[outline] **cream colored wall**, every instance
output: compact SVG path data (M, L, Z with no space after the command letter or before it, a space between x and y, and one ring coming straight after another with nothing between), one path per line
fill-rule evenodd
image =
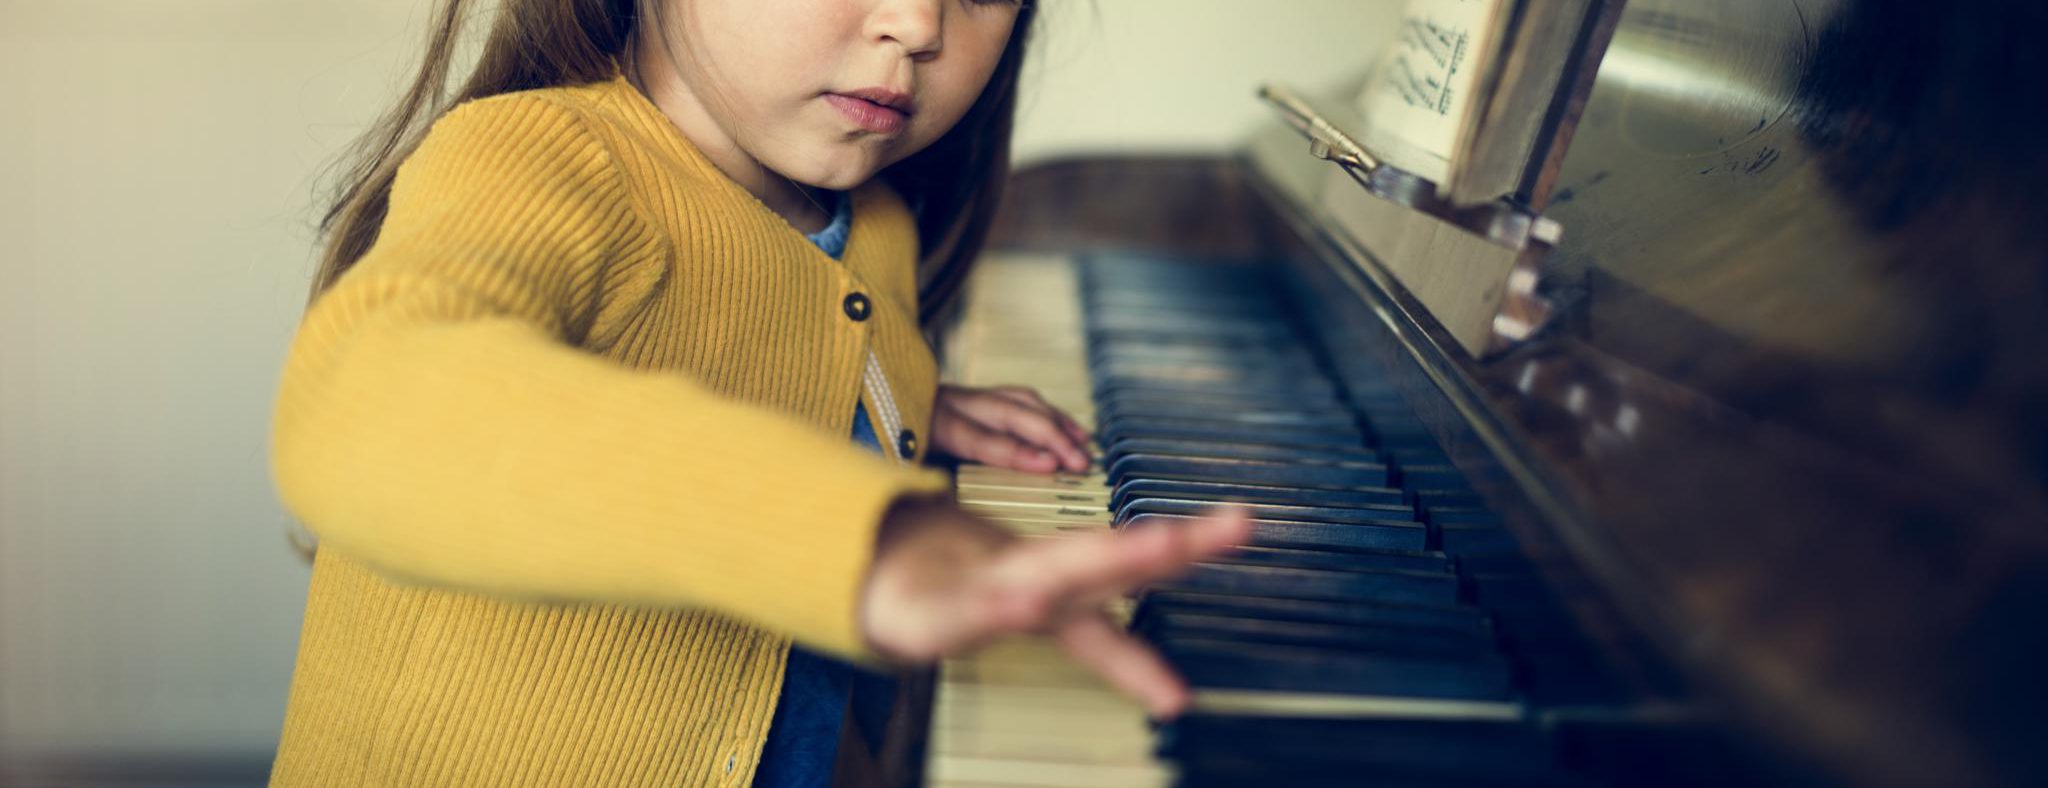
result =
M1040 35L1027 70L1015 154L1021 164L1067 154L1128 151L1221 151L1241 143L1249 133L1275 116L1254 95L1259 84L1273 80L1310 91L1330 90L1353 81L1395 31L1380 22L1403 6L1403 0L1031 0L1044 9Z
M409 2L318 3L277 0L3 0L0 8L0 265L7 281L0 289L0 745L7 755L56 751L263 752L275 739L307 573L284 547L285 518L268 487L264 462L266 417L278 364L307 280L312 172L373 108L401 49Z
M270 493L264 464L268 403L309 272L316 170L384 102L417 40L425 3L404 0L0 0L0 322L0 761L56 752L261 756L276 740L307 572L284 548L285 517ZM1249 93L1264 76L1312 86L1333 84L1364 62L1358 41L1373 41L1373 14L1393 0L1094 0L1042 0L1050 13L1021 122L1018 155L1029 161L1076 151L1225 149L1265 117Z

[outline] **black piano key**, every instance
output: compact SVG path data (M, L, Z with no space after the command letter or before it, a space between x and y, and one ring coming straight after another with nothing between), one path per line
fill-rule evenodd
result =
M1447 490L1470 489L1463 475L1453 467L1446 465L1403 465L1399 469L1403 487L1415 489L1432 489Z
M1155 281L1151 282L1117 282L1095 279L1083 294L1083 303L1092 306L1124 305L1129 306L1154 306L1163 310L1183 311L1189 308L1207 305L1237 303L1262 305L1268 308L1258 316L1269 320L1274 318L1272 307L1277 303L1273 292L1259 283L1251 281L1224 286L1194 282ZM1102 313L1110 310L1098 309Z
M1300 433L1266 433L1267 439L1251 439L1240 435L1213 433L1195 437L1185 437L1151 431L1138 433L1125 426L1125 422L1116 422L1099 433L1107 466L1131 454L1218 460L1235 460L1318 465L1354 465L1384 468L1388 466L1373 449L1353 444L1306 444L1293 438Z
M1160 294L1116 293L1096 295L1083 301L1084 308L1089 312L1084 326L1106 325L1099 318L1100 314L1113 313L1130 319L1120 325L1126 327L1157 325L1176 327L1203 317L1208 317L1220 322L1255 321L1272 323L1272 302L1259 297L1227 294ZM1159 337L1165 341L1180 337L1203 337L1199 334L1168 334Z
M1495 654L1475 654L1459 656L1411 654L1191 639L1153 642L1163 658L1196 689L1262 690L1339 695L1358 695L1504 701L1513 695L1509 665Z
M1264 380L1297 381L1313 384L1316 391L1330 390L1327 381L1315 367L1305 363L1275 363L1267 361L1250 362L1226 359L1156 358L1149 357L1137 358L1121 355L1096 355L1088 364L1091 374L1097 379L1180 378L1195 379L1203 382ZM1347 417L1355 417L1355 412L1348 409L1343 410ZM1198 371L1204 374L1198 378L1189 373Z
M1365 524L1345 523L1322 523L1252 519L1250 541L1253 546L1288 548L1332 548L1366 550L1422 551L1427 548L1427 529L1419 524L1404 524L1393 522ZM1142 514L1128 518L1124 523L1125 527L1150 527L1188 523L1198 518L1190 515Z
M1207 364L1239 369L1286 369L1313 376L1334 386L1335 382L1312 357L1301 353L1298 338L1273 330L1255 332L1143 334L1126 331L1098 331L1090 338L1085 356L1092 370L1115 364L1151 365L1156 364Z
M1144 342L1117 342L1091 346L1085 355L1094 363L1116 360L1175 361L1298 367L1319 372L1323 369L1314 355L1298 344L1252 348L1196 342L1155 341Z
M1274 285L1266 268L1258 262L1239 258L1195 258L1136 250L1108 250L1088 253L1077 260L1077 271L1095 281L1113 282L1131 280L1143 281L1154 278L1176 282L1200 282L1218 279L1246 279L1262 289Z
M1254 460L1235 460L1131 454L1119 459L1107 469L1108 481L1113 487L1127 479L1144 478L1223 483L1239 483L1344 490L1388 488L1388 471L1381 465L1288 463Z
M1089 313L1141 313L1162 312L1186 314L1193 310L1214 309L1217 315L1241 314L1262 319L1272 319L1273 300L1270 293L1260 292L1255 288L1240 292L1161 286L1152 286L1145 289L1121 288L1093 290L1083 295L1082 303Z
M1462 559L1461 564L1470 571L1499 574L1527 574L1539 572L1539 566L1526 555L1510 555L1482 556Z
M1090 292L1111 292L1127 289L1143 292L1161 292L1173 290L1200 290L1243 294L1255 292L1275 296L1279 293L1267 270L1261 266L1239 263L1189 265L1186 261L1167 258L1149 258L1126 256L1115 256L1085 263L1078 269Z
M1452 558L1441 553L1386 550L1359 550L1313 549L1247 546L1226 553L1227 560L1237 563L1316 569L1401 570L1450 574L1456 570Z
M1119 252L1084 258L1078 270L1094 291L1110 290L1126 286L1151 291L1179 288L1218 289L1231 292L1277 292L1267 268L1246 262L1208 262L1192 263L1186 259Z
M1253 425L1229 425L1220 423L1172 422L1165 420L1116 420L1098 423L1096 433L1099 439L1108 443L1130 439L1154 439L1230 443L1255 443L1278 447L1292 447L1337 451L1363 447L1366 439L1355 431L1284 429ZM1387 464L1374 462L1375 467L1388 468Z
M1119 437L1106 440L1103 447L1105 464L1112 464L1118 459L1131 454L1293 462L1343 463L1348 462L1383 465L1376 451L1358 446L1288 446L1262 442L1138 437Z
M1267 400L1283 406L1309 398L1333 397L1335 390L1326 382L1310 377L1264 378L1248 378L1239 380L1192 379L1161 369L1158 374L1144 375L1124 373L1094 376L1093 389L1098 402L1114 391L1141 389L1166 392L1199 389L1220 396L1246 400Z
M1303 354L1301 338L1285 326L1267 326L1254 329L1241 328L1230 331L1194 331L1156 324L1151 330L1128 327L1089 326L1083 329L1087 346L1084 357L1092 368L1106 361L1118 360L1169 363L1197 359L1218 363L1248 366L1297 365L1329 383L1333 389L1339 384L1312 356Z
M1084 356L1092 361L1119 359L1154 361L1204 361L1255 366L1292 365L1310 368L1327 378L1326 369L1315 354L1302 344L1298 336L1282 336L1265 332L1253 337L1196 333L1098 336L1087 347Z
M1087 292L1113 291L1126 288L1143 292L1195 289L1221 292L1278 294L1268 270L1263 266L1243 262L1191 263L1184 259L1117 253L1084 258L1077 269L1088 286Z
M1179 359L1135 359L1113 358L1092 364L1091 371L1097 378L1109 380L1154 379L1195 381L1222 386L1245 385L1249 382L1280 381L1297 381L1314 382L1320 387L1325 380L1312 369L1284 365L1244 364L1221 362L1198 362Z
M1282 442L1312 445L1330 445L1339 436L1338 445L1363 448L1363 434L1354 422L1338 420L1232 418L1222 413L1186 413L1104 414L1097 412L1097 431L1106 435L1126 436L1212 435L1221 440L1244 443Z
M1297 333L1287 325L1259 322L1200 319L1174 320L1162 315L1142 315L1127 312L1119 318L1099 318L1087 320L1084 330L1089 337L1112 341L1123 339L1147 339L1157 337L1190 337L1238 342L1277 342L1297 339Z
M1192 260L1182 257L1126 250L1093 253L1080 259L1076 270L1092 285L1101 288L1127 283L1149 287L1181 287L1227 281L1233 289L1252 288L1278 292L1268 268L1248 260Z
M1325 400L1339 396L1336 385L1325 379L1308 376L1245 382L1232 385L1219 385L1211 382L1178 380L1168 376L1143 377L1135 375L1096 375L1092 383L1092 391L1099 400L1116 393L1143 390L1166 395L1182 394L1194 397L1203 395L1243 400L1258 399L1270 400L1283 405L1296 402Z
M1495 631L1491 620L1484 611L1471 606L1410 604L1348 600L1312 600L1248 596L1189 590L1150 589L1140 595L1133 619L1137 621L1154 614L1185 612L1303 622L1354 625L1401 626L1451 630L1478 637L1493 638Z
M1324 507L1268 504L1246 504L1245 508L1253 519L1315 523L1422 528L1426 526L1409 517L1406 511L1394 512L1381 508ZM1201 516L1215 507L1212 503L1161 498L1136 498L1115 509L1117 523L1129 522L1142 515L1166 515Z
M1130 307L1145 306L1179 310L1210 305L1245 304L1261 307L1260 316L1271 317L1276 295L1261 283L1245 282L1233 287L1223 287L1197 282L1192 287L1172 282L1153 282L1141 284L1089 277L1088 286L1081 297L1084 304L1099 307L1124 306Z
M1350 600L1426 604L1454 604L1459 598L1458 580L1453 574L1404 570L1342 570L1281 567L1229 562L1225 560L1198 562L1180 576L1154 585L1160 589L1304 599Z
M1477 506L1432 505L1424 508L1425 515L1430 522L1441 524L1488 525L1500 525L1502 521L1498 514L1486 508Z
M1087 344L1097 349L1089 355L1093 357L1111 348L1138 348L1171 342L1179 342L1185 346L1204 346L1225 352L1236 352L1250 354L1300 346L1300 340L1282 332L1211 332L1207 334L1190 334L1176 330L1164 330L1160 332L1142 332L1138 330L1087 330ZM1323 379L1331 391L1337 390L1337 381L1323 374Z
M1392 512L1412 512L1413 508L1405 503L1406 497L1401 490L1390 488L1351 490L1333 490L1263 485L1232 484L1154 479L1132 479L1115 488L1107 505L1112 512L1133 498L1150 497L1190 500L1363 508L1380 508Z
M1148 310L1182 313L1209 307L1254 306L1262 308L1252 314L1261 319L1272 320L1276 317L1274 308L1278 303L1274 292L1254 281L1220 287L1198 282L1182 282L1126 283L1097 280L1086 283L1082 293L1081 303L1088 312L1111 313L1120 308L1125 311Z
M1340 401L1335 388L1324 386L1293 390L1221 390L1215 387L1159 382L1122 382L1097 380L1092 382L1095 399L1098 403L1113 402L1123 398L1179 399L1192 404L1210 403L1220 407L1280 407Z
M1156 298L1120 296L1089 299L1083 306L1102 311L1113 311L1135 315L1163 315L1170 319L1184 319L1191 314L1206 314L1222 320L1237 321L1269 318L1272 304L1253 298L1206 298L1194 303L1179 304ZM1137 337L1118 337L1124 343L1166 346L1199 344L1215 340L1212 335L1152 333ZM1289 337L1293 341L1287 346L1296 353L1302 352L1304 348L1298 337ZM1083 323L1084 330L1101 324L1091 320Z
M1187 639L1226 641L1235 643L1289 645L1427 656L1433 654L1451 657L1496 651L1497 644L1491 638L1454 630L1396 626L1368 626L1286 621L1186 612L1163 612L1134 622L1132 629L1150 640L1162 642Z
M1355 420L1336 415L1304 413L1284 407L1270 408L1242 407L1230 410L1198 406L1139 410L1117 407L1108 411L1096 410L1099 428L1106 430L1113 425L1123 425L1126 430L1140 432L1150 429L1205 431L1233 431L1250 436L1252 440L1239 442L1262 442L1260 434L1337 433L1352 437L1350 443L1361 446L1365 433Z
M1325 378L1313 388L1287 392L1288 398L1264 393L1238 393L1163 383L1149 387L1127 383L1120 385L1103 385L1109 381L1096 381L1096 404L1101 405L1116 405L1120 399L1148 399L1152 401L1167 401L1188 407L1234 407L1248 403L1257 407L1318 407L1357 413L1342 401L1340 391ZM1290 375L1290 379L1315 379L1315 375ZM1090 364L1090 375L1094 375L1095 364ZM1266 352L1266 348L1260 348L1257 352Z
M1106 388L1134 384L1147 385L1196 386L1222 393L1247 392L1255 393L1269 392L1290 396L1300 393L1317 393L1329 390L1326 382L1312 375L1294 374L1265 374L1258 371L1182 364L1165 364L1145 365L1124 363L1116 365L1115 369L1095 369L1090 372L1096 386Z
M1084 327L1114 325L1140 328L1156 324L1176 326L1205 319L1220 323L1256 322L1289 329L1299 335L1303 327L1274 319L1272 302L1255 294L1204 294L1179 292L1150 294L1127 292L1093 294L1082 299ZM1152 341L1167 342L1200 341L1208 337L1200 334L1161 335ZM1297 337L1294 347L1301 348L1303 344Z
M1444 465L1450 463L1432 436L1425 432L1408 432L1406 426L1395 423L1381 415L1368 411L1358 410L1360 420L1371 425L1390 450L1399 452L1405 459L1419 465Z
M1338 429L1360 435L1356 420L1350 413L1335 409L1269 408L1253 408L1245 407L1225 409L1202 405L1186 405L1155 401L1151 402L1119 403L1096 407L1097 422L1153 418L1188 421L1262 425L1293 428Z

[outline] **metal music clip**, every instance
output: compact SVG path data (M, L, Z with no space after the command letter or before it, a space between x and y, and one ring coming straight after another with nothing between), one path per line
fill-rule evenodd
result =
M1502 246L1519 251L1533 245L1550 246L1562 235L1559 224L1504 199L1466 207L1453 204L1439 196L1436 183L1387 163L1288 88L1271 84L1260 87L1259 96L1277 109L1285 120L1309 140L1311 155L1338 165L1363 187L1379 197L1438 218Z

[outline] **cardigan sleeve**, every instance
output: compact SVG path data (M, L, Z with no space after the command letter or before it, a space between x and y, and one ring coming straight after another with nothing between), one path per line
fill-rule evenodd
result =
M787 415L723 397L681 374L634 371L575 348L608 285L609 264L636 245L659 242L631 206L606 151L572 112L542 97L510 96L465 105L440 121L398 175L383 232L372 250L308 311L288 354L272 428L273 480L288 508L330 548L397 580L520 599L715 608L843 656L863 654L856 607L883 512L900 496L945 491L943 475L893 464Z

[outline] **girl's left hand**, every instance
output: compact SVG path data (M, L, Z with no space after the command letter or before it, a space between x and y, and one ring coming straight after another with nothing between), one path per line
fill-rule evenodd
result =
M1088 451L1089 433L1071 417L1045 402L1035 390L1020 386L999 386L987 388L940 385L935 402L932 432L934 449L960 459L1029 472L1085 471L1093 464Z

